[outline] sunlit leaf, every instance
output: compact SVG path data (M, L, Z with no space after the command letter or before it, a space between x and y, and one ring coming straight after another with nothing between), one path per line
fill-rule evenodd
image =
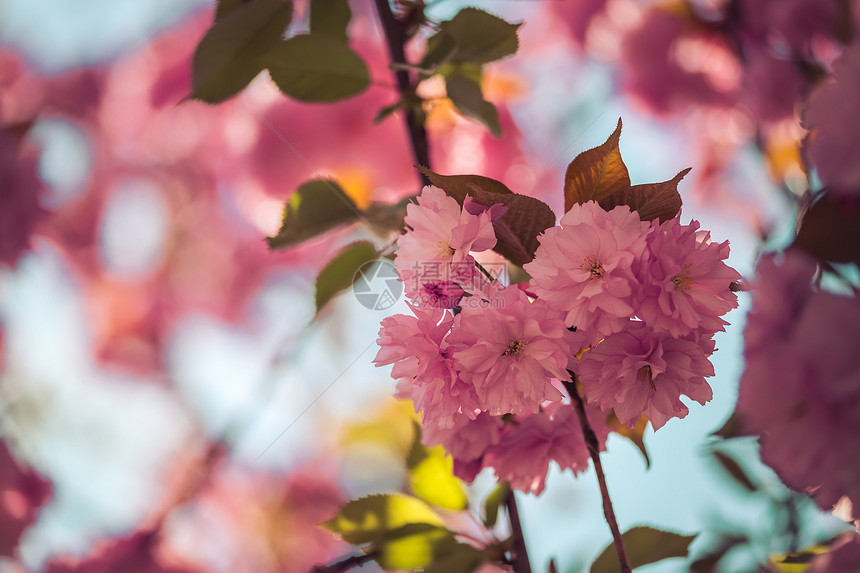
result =
M793 247L798 248L818 259L834 262L852 262L860 265L860 209L849 207L846 203L826 192L804 215Z
M463 483L453 475L453 460L440 445L429 448L421 444L421 428L419 423L415 421L415 429L413 442L407 458L407 465L411 489L415 495L434 506L451 510L462 510L468 507L468 499Z
M476 203L488 206L499 203L504 204L507 208L506 214L493 222L497 243L493 250L500 254L516 265L521 266L532 260L539 244L537 238L539 234L555 224L555 216L550 207L541 201L532 197L514 193L501 183L489 178L471 175L441 176L419 165L418 169L428 177L433 185L441 188L462 204L466 195L470 195Z
M738 483L751 492L757 491L757 487L748 475L733 458L722 452L716 450L712 452L715 458L722 468Z
M621 157L619 145L622 123L620 118L616 128L605 143L601 145L581 153L568 165L565 175L564 193L565 203L565 213L575 204L581 204L591 200L599 200L617 191L629 187L631 183L627 168Z
M504 503L511 494L510 487L507 482L500 482L487 497L484 503L484 523L489 527L493 527L497 520L500 506Z
M420 530L429 531L433 527L444 527L442 519L429 505L415 497L399 493L373 495L348 502L333 519L320 525L338 534L350 544L379 543L391 538L390 533L409 524L421 524L432 527L414 528Z
M345 423L341 435L341 443L343 447L364 443L391 450L398 457L403 458L407 456L412 444L414 430L413 423L416 417L411 401L397 400L390 396L373 411L368 414L364 412L362 421Z
M211 103L221 102L238 93L264 69L263 57L277 43L289 22L292 12L292 3L281 0L254 0L229 9L225 3L222 15L206 34L197 47L193 57L192 92L190 97Z
M630 565L634 568L665 559L675 557L686 557L689 545L697 536L687 536L643 526L638 526L627 531L622 536ZM620 567L614 545L610 543L591 566L590 573L618 573Z
M283 93L299 101L312 102L332 102L359 94L369 86L370 80L369 70L360 56L352 50L342 41L332 36L321 34L308 34L295 36L279 43L271 49L265 57L265 65L269 70L272 79Z
M451 532L443 527L439 527L426 524L410 524L389 533L374 544L378 555L377 561L385 570L394 570L413 569L424 567L433 562L435 554L446 545L456 543Z
M658 218L661 223L673 218L680 212L682 201L677 188L678 184L691 169L687 168L678 173L674 178L668 181L658 183L637 185L620 190L598 200L601 207L608 211L619 205L626 205L632 210L637 212L642 221L651 221Z
M480 83L462 74L456 73L446 77L447 96L462 114L477 120L489 128L492 134L497 137L501 137L501 130L498 113L495 106L483 98Z
M344 248L323 268L316 280L315 302L317 313L336 295L354 284L357 277L357 273L362 266L378 258L379 254L373 244L366 242L356 242Z
M352 200L334 180L318 179L303 183L292 195L285 206L281 227L277 235L266 239L272 249L288 247L331 230L340 225L354 221L360 217L360 213Z
M451 39L456 47L453 53L448 59L458 62L485 63L497 60L516 53L518 46L517 31L521 24L514 24L479 9L469 7L461 10L451 20L440 23L440 30L438 34L446 35ZM437 41L440 45L443 40L435 40L430 44L435 48Z
M612 410L607 419L607 423L615 432L631 441L641 452L645 460L646 468L650 468L650 458L644 442L644 434L647 428L648 421L646 417L642 416L637 422L632 430L620 422Z
M348 39L347 34L347 27L352 15L349 5L348 0L312 0L310 7L310 30L311 34L325 34L339 39L344 42Z

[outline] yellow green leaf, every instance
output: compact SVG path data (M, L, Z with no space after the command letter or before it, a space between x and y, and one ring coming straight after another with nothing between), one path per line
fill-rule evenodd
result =
M373 495L348 502L333 519L320 525L338 534L347 542L353 544L360 544L383 541L393 531L411 524L420 524L443 527L442 519L431 507L418 498L400 493Z
M619 144L622 123L620 118L616 129L602 145L581 153L569 164L565 174L564 195L566 212L575 204L581 204L591 200L599 200L617 191L629 187L631 183L627 168L623 161L620 153Z
M428 448L421 443L421 427L416 421L413 442L407 460L407 466L411 488L415 495L434 506L451 510L462 510L468 508L468 499L464 485L453 473L453 459L439 446Z

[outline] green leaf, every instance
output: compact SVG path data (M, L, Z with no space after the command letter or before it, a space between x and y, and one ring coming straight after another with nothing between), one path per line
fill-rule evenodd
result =
M298 35L279 43L271 49L264 59L272 79L283 93L297 100L307 102L331 102L357 95L366 89L370 83L370 76L368 68L360 56L349 48L344 42L331 36L321 34Z
M244 3L244 0L218 0L216 9L215 18L216 21L222 19L225 15L239 7Z
M644 442L644 434L647 428L648 420L643 416L639 419L633 429L628 428L625 424L620 423L614 411L611 411L607 419L607 423L615 432L631 441L641 452L645 460L646 468L650 468L650 458Z
M428 39L424 55L418 67L426 72L423 79L430 76L432 71L452 58L456 51L457 45L453 38L444 32L439 31Z
M192 92L190 97L210 103L217 103L232 97L250 83L264 68L263 57L277 43L290 20L292 12L292 3L281 0L254 0L228 10L225 4L223 15L206 34L197 47L192 61Z
M429 449L421 443L421 428L419 422L414 422L414 436L411 448L407 458L407 465L411 489L416 496L432 505L449 510L465 510L468 506L468 499L463 483L453 475L453 460L440 445Z
M407 525L422 524L429 527L413 527L407 532L424 531L445 527L438 514L424 502L414 497L399 493L373 495L348 502L333 519L320 525L338 534L350 544L378 543L398 537L393 532Z
M804 214L798 234L792 248L798 248L820 260L843 263L852 262L860 265L860 209L849 208L847 204L832 196L829 192L825 192L815 204Z
M273 249L289 247L333 229L337 226L355 221L362 215L352 200L335 181L323 179L306 181L292 194L285 207L281 227L277 235L267 238L268 246Z
M357 273L362 266L377 259L379 255L374 245L368 242L356 242L345 247L325 266L316 279L316 291L315 296L316 310L318 314L326 304L340 292L348 288L354 284L357 278Z
M477 120L487 126L495 137L501 137L501 130L498 113L495 106L491 103L483 99L480 83L471 78L459 73L455 73L446 77L447 96L455 106L462 114Z
M722 468L738 483L751 492L755 492L758 488L743 469L733 458L722 452L716 450L712 452L715 458Z
M504 504L511 492L508 482L500 482L496 488L488 495L484 503L484 522L487 527L494 527L498 517L499 507Z
M591 200L599 200L617 191L629 187L631 183L627 168L621 157L619 146L622 123L620 118L616 128L605 143L601 145L581 153L568 165L565 175L564 192L565 204L564 208L566 213L575 204L581 204Z
M462 205L466 195L470 195L476 203L487 206L499 203L503 204L508 208L506 214L493 222L497 243L493 250L497 252L516 265L522 266L533 259L538 245L537 235L555 224L555 216L550 207L541 201L532 197L511 192L504 184L489 178L473 175L442 176L422 166L417 168L428 177L432 184L442 189Z
M686 557L689 545L697 536L685 536L644 526L638 526L627 531L622 536L630 564L633 568L673 557ZM617 573L620 567L614 545L610 543L591 566L590 573Z
M497 60L516 53L518 46L517 31L521 24L513 24L477 8L468 7L461 10L450 20L441 23L439 33L448 36L456 46L455 52L447 57L452 61L461 62L485 63ZM440 39L427 42L429 50L434 50L447 41Z
M674 217L680 212L682 201L677 189L678 184L692 168L687 168L678 173L673 179L664 182L631 186L613 193L597 201L603 209L608 211L619 205L626 205L632 210L637 212L642 221L651 221L658 218L661 223Z
M343 42L348 41L347 31L347 27L352 15L349 5L348 0L311 0L310 11L310 30L311 34L323 34L331 36L338 39Z

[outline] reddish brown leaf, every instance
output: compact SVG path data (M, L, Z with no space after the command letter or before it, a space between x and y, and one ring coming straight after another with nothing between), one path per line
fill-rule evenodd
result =
M678 173L673 179L664 182L631 186L615 192L610 195L599 200L598 202L602 208L608 211L619 205L626 205L639 214L641 220L648 222L658 217L661 223L674 217L680 212L682 201L677 189L677 185L692 168L687 168Z
M508 209L505 215L493 222L497 243L493 250L520 267L532 260L539 244L537 237L546 229L555 225L556 220L555 215L549 206L536 198L514 193L509 194L489 192L474 184L469 185L474 200L481 205L491 206L498 203L504 204Z
M450 196L457 200L461 205L465 199L466 195L475 195L471 191L469 186L474 185L488 192L500 194L514 194L503 183L487 177L476 175L440 175L421 165L414 166L428 178L433 185L442 189Z
M619 146L619 142L622 125L621 119L619 119L616 129L602 145L579 154L569 165L565 174L564 195L566 212L575 204L581 204L591 200L599 200L617 191L630 187L631 183L627 169L621 157Z
M493 222L497 241L494 250L512 262L521 266L533 259L538 243L537 236L545 230L555 224L555 215L549 206L537 199L510 191L503 183L486 177L475 175L440 175L422 166L416 167L429 178L432 184L442 189L461 204L467 195L471 196L476 203L488 206L500 203L505 205L508 209L506 214Z
M860 202L855 199L838 199L826 192L806 213L793 246L803 250L821 260L836 262L852 262L860 264Z

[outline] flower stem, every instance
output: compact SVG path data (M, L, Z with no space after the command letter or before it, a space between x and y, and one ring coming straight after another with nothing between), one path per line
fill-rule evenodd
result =
M403 65L407 64L404 47L408 40L405 24L396 18L391 9L389 0L375 0L378 13L383 29L394 69L394 73L401 100L407 104L403 106L405 120L415 160L420 165L430 168L429 147L426 129L414 106L408 103L416 99L415 92L415 86L410 78L410 72ZM424 175L419 173L422 185L430 185L429 179Z
M612 534L615 548L620 565L620 573L628 573L632 571L613 509L599 455L599 444L595 433L588 420L583 401L576 387L576 374L569 370L573 382L563 382L570 396L576 411L587 447L594 465L603 502L604 515Z
M526 545L524 539L523 532L515 496L515 492L511 490L505 502L506 507L508 511L514 542L513 550L514 554L513 567L515 573L531 573L531 568Z

